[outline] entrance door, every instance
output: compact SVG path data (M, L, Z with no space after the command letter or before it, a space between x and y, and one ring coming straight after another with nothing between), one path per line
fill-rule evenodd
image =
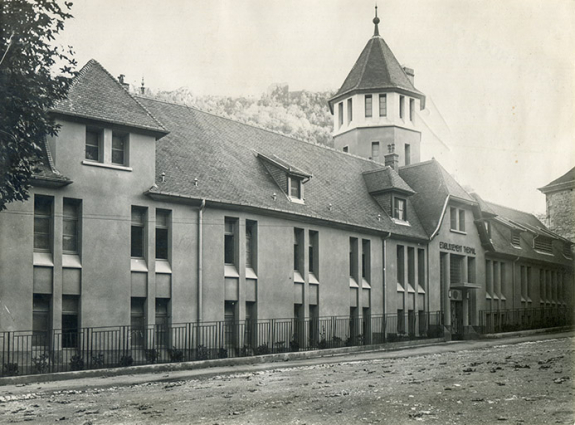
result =
M461 301L451 301L451 315L452 335L452 339L463 339L463 306Z

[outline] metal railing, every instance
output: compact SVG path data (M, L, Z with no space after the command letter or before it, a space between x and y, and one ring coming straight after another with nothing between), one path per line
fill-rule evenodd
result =
M481 310L479 313L479 319L480 325L477 330L481 333L485 334L507 332L572 325L574 312L573 309L563 306L556 307L534 308L499 310Z
M145 364L177 362L248 356L385 343L412 339L439 338L443 336L442 316L440 312L419 312L419 314L406 314L399 317L395 314L357 318L345 316L298 319L273 319L254 321L227 321L172 324L168 326L154 326L143 328L124 326L82 328L75 332L55 330L49 332L27 331L0 332L0 359L2 366L0 376L7 376L129 366Z

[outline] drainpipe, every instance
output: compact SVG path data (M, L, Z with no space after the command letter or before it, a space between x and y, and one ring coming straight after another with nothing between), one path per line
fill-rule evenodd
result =
M381 238L382 242L382 253L383 251L382 260L383 264L382 265L382 273L383 295L383 315L385 319L386 311L386 270L386 257L387 253L386 240L387 239L391 236L391 232L389 232L388 235Z
M203 289L203 266L202 268L203 260L203 211L206 204L206 200L202 198L201 204L198 211L198 294L197 298L198 302L198 323L202 323L203 313L202 309L203 301L202 297Z

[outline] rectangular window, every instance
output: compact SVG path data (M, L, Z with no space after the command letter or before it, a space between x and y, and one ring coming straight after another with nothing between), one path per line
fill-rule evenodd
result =
M492 273L491 262L490 260L486 260L486 271L485 275L486 279L486 291L489 296L493 295L493 286Z
M410 99L409 102L409 107L410 121L414 122L415 110L415 103L414 99Z
M246 257L246 267L254 269L256 268L257 248L257 222L250 220L246 220L246 241L245 239L246 247L245 255Z
M492 265L493 277L493 295L498 296L502 295L501 294L500 277L499 264L497 261L493 261Z
M289 187L290 185L289 191L290 197L297 199L302 199L301 182L302 181L298 178L294 177L289 177Z
M64 198L63 203L63 252L67 254L78 254L79 250L79 233L80 227L79 223L80 209L80 201L74 199Z
M407 278L408 278L407 282L412 285L416 284L415 283L415 249L411 247L407 247L407 257L408 263L407 272L408 270Z
M352 98L350 98L347 100L348 118L348 123L350 123L353 119L353 113Z
M468 271L467 282L471 283L475 283L476 281L476 259L473 257L467 257L468 265Z
M339 108L339 126L341 127L343 124L343 119L344 113L343 106L343 102L341 102L338 104Z
M168 210L156 209L156 259L168 260L169 256L169 241L170 215L170 211Z
M32 325L33 329L32 340L32 346L49 346L50 336L51 320L50 316L51 308L51 296L47 295L33 294L33 310Z
M411 157L410 144L405 144L404 151L405 149L405 165L410 165L411 163Z
M376 142L372 142L371 147L371 159L376 160L380 159L379 158L380 152L380 144L377 140Z
M506 284L506 272L505 274L506 267L505 263L501 262L500 265L500 294L504 297L507 291Z
M53 197L38 195L34 195L34 251L45 252L52 252L53 206Z
M118 134L113 132L112 139L112 163L118 165L126 165L126 161L127 157L126 153L127 149L127 135Z
M314 274L317 278L318 272L318 262L319 258L318 247L318 232L310 230L309 233L309 245L308 250L309 260L309 272Z
M156 298L155 313L155 321L156 341L159 346L164 347L168 347L169 339L169 303L170 299L164 298Z
M303 243L304 229L294 228L294 271L299 271L297 272L303 273L304 268L303 267L304 260Z
M457 283L463 283L463 263L464 257L458 255L450 254L450 284Z
M145 244L145 227L147 212L147 208L133 206L131 212L131 257L136 258L144 258Z
M62 298L62 348L74 348L78 347L79 321L79 296L63 295Z
M351 237L349 241L349 269L350 277L358 281L358 238Z
M131 300L131 319L130 323L131 327L131 346L143 346L145 339L145 311L144 307L146 298L132 297Z
M365 117L372 117L372 95L365 95Z
M97 130L87 129L86 131L85 160L102 162L103 159L101 143L102 143L102 132Z
M225 301L224 308L224 322L225 326L224 333L224 343L226 347L236 347L236 337L237 333L236 328L236 302L232 301Z
M425 286L425 250L423 249L418 249L418 283L423 289Z
M405 100L404 96L400 96L399 101L399 115L400 119L403 119L404 117L404 106Z
M236 255L237 251L236 246L237 218L232 218L226 217L224 221L224 260L225 264L234 265L236 264Z
M465 223L465 210L456 208L451 206L450 211L450 229L455 231L464 232L466 228Z
M404 286L405 282L405 259L404 246L398 245L397 248L397 281L400 285Z
M379 97L379 116L381 117L385 117L387 114L387 98L386 94L380 94Z
M398 309L397 312L397 333L400 334L405 334L405 323L404 310L402 309Z
M344 146L343 148L343 152L347 153L349 152L349 148L348 146Z
M403 221L407 221L406 212L406 200L401 198L395 198L394 196L394 204L393 217L399 220Z
M532 286L531 278L532 280L531 273L531 267L527 267L526 278L526 294L529 302L530 300L531 302L531 284Z
M362 242L362 278L368 282L372 280L370 278L371 266L371 246L370 240L363 239Z

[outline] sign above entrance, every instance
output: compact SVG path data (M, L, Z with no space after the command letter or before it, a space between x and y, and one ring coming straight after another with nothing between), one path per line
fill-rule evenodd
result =
M461 245L448 243L444 242L439 242L439 248L443 250L451 251L456 252L462 252L466 254L469 254L476 255L475 248Z

